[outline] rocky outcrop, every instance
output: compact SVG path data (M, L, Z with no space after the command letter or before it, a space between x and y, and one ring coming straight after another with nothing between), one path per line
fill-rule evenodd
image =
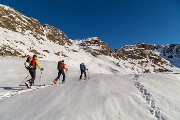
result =
M94 38L90 38L83 40L82 41L82 42L78 45L86 51L89 52L94 56L97 57L95 56L102 55L109 56L113 56L114 52L110 46L106 43L101 40L101 39L97 37L92 37Z
M69 39L65 33L52 26L48 25L47 24L43 25L37 20L33 18L30 18L26 16L14 9L10 7L2 5L0 5L0 27L5 28L12 31L22 33L20 34L26 35L28 34L33 36L38 40L45 40L47 39L61 45L63 45L66 43L71 44L69 40Z
M147 73L152 71L153 68L153 72L165 72L172 71L163 66L166 66L173 67L169 62L158 54L157 49L158 47L155 45L151 45L140 43L138 43L138 44L130 46L125 46L123 47L119 50L116 49L115 54L121 59L127 61L132 64L142 66L144 70L144 72L148 72Z

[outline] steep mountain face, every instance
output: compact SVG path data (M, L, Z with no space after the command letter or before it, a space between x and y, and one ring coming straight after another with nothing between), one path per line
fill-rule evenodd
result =
M160 55L164 58L168 60L174 65L177 67L180 67L180 44L170 44L168 45L158 46L158 50L161 54Z
M174 67L168 61L160 56L157 51L157 46L153 45L143 44L140 43L135 45L122 47L120 50L116 50L116 52L117 56L123 60L128 61L133 65L136 66L141 66L143 71L141 71L147 73L152 72L167 72L172 71L168 68ZM134 69L133 67L132 69Z
M37 40L43 40L48 39L52 41L61 45L64 45L67 41L69 44L69 40L67 36L61 31L52 26L48 25L43 25L38 21L32 18L27 17L22 14L14 9L7 6L1 5L0 6L0 27L5 28L12 31L22 33L20 34L26 35L30 35L34 36Z

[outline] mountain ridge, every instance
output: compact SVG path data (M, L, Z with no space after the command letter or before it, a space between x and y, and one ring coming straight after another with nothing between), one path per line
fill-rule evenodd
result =
M0 7L1 12L0 13L0 32L1 36L0 49L0 56L11 56L24 57L30 55L37 54L39 58L54 60L58 60L60 57L64 59L72 59L72 54L80 53L89 55L92 57L98 58L98 56L108 56L112 58L112 61L116 61L113 64L119 65L119 61L128 63L129 66L125 66L133 71L142 72L148 72L146 73L155 72L170 72L173 65L162 56L160 49L164 48L162 46L154 45L150 45L142 43L137 43L139 44L129 46L127 45L118 50L118 49L113 50L110 46L98 37L94 37L81 40L72 40L62 31L50 25L46 24L42 25L39 21L33 18L29 18L12 8L2 5ZM80 57L76 60L80 61L85 58ZM176 48L179 50L179 47Z

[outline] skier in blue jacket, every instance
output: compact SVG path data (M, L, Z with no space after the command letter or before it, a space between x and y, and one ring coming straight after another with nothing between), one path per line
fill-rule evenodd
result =
M86 70L89 70L85 68L87 67L83 64L85 63L81 63L80 65L80 69L81 73L79 80L80 79L81 81L83 73L84 73L85 80L87 78L86 75Z

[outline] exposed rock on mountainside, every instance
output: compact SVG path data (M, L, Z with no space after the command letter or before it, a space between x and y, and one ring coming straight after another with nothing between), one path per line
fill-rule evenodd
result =
M69 40L69 38L65 35L67 34L63 34L65 33L61 31L54 27L47 24L43 25L43 26L45 30L47 39L48 39L54 42L55 43L59 44L60 45L65 45L67 42L70 46L72 44Z
M80 44L79 42L79 46L88 52L90 52L93 56L97 57L95 56L99 55L111 56L115 53L114 52L110 46L106 43L101 40L101 39L97 37L92 37L94 38L90 38L83 40Z
M32 18L27 17L22 14L14 9L10 7L2 5L0 5L0 27L5 28L9 30L11 30L15 32L18 32L24 35L28 35L26 34L32 35L38 40L46 40L44 39L52 40L52 41L61 45L63 45L66 43L70 43L69 38L63 32L52 26L45 24L46 25L42 25L39 21Z
M145 73L146 72L150 72L153 67L153 69L154 72L166 72L170 71L164 66L167 66L172 67L172 66L167 60L163 58L159 55L158 56L157 50L157 46L153 45L143 44L139 43L133 46L128 46L122 47L118 52L116 49L116 52L117 56L123 60L126 60L135 65L137 65L137 64L143 67Z

